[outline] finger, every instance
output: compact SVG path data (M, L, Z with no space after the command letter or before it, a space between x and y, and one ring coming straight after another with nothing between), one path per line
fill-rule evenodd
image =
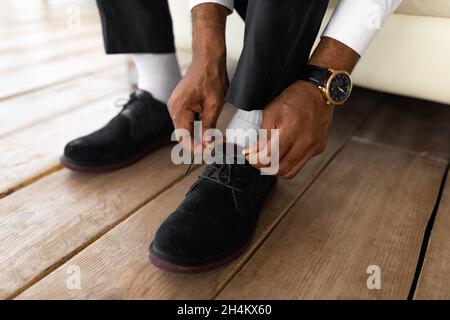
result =
M267 136L265 140L269 141L271 137L270 138L271 129L275 129L275 123L273 115L266 108L264 111L262 121L260 127L260 132L264 132L264 129ZM257 139L257 141L254 145L250 146L242 151L242 154L246 155L253 154L258 152L258 150L262 149L266 146L264 145L266 144L262 143L261 139Z
M265 110L261 126L260 134L264 138L264 134L269 139L258 139L263 142L258 147L257 153L259 153L257 157L258 161L256 165L259 168L266 166L260 161L267 162L267 159L263 158L277 158L277 165L284 156L288 153L295 141L295 136L296 128L292 128L292 123L289 121L283 121L278 117L276 113L274 114L270 104L269 104Z
M258 169L262 167L270 165L269 164L267 159L269 156L270 151L271 153L271 140L266 141L261 141L258 139L257 143L249 148L242 151L245 155L247 161L253 166Z
M281 176L280 175L281 178L290 179L294 178L302 169L312 158L313 156L313 152L310 151L295 165L292 167L286 172Z
M288 150L283 156L283 158L278 157L272 153L269 165L263 166L259 168L262 173L277 176L279 176L280 170L286 171L287 169L294 165L297 161L294 157L293 159L292 156L291 150L295 147L291 145Z
M251 154L255 154L259 152L257 151L264 149L266 145L266 143L265 143L259 139L257 139L256 143L242 150L242 154L246 156L246 157Z
M279 157L284 155L289 150L291 137L290 138L287 130L286 132L277 119L277 115L271 107L272 103L267 105L264 111L257 143L246 150L243 151L248 161L254 166L259 169L269 165L267 162L269 158L274 156ZM272 148L275 147L273 151L277 153L276 155L272 155ZM274 132L275 137L271 137ZM273 130L278 130L273 132Z
M309 157L309 154L312 153L312 147L306 142L302 140L297 140L285 156L280 160L279 169L276 175L280 177L284 177L286 175L295 167L304 160L305 157Z
M287 153L290 149L295 140L292 134L292 131L285 127L281 127L278 131L270 133L270 139L266 141L260 137L256 152L252 152L246 157L251 160L250 162L254 167L259 168L270 166L274 159L278 164L280 161L280 159L284 158ZM262 130L261 135L266 134Z
M210 103L206 103L203 107L202 116L201 121L202 119L202 131L203 135L202 137L202 141L204 145L208 145L210 143L209 139L205 134L207 130L212 129L216 127L216 124L222 108L222 106L220 102L214 102Z
M194 139L194 129L195 113L193 109L189 108L184 108L174 119L174 124L177 134L177 131L182 133L182 130L186 130L189 134L187 137L185 134L180 135L176 134L178 141L182 144L183 148L187 149L192 153L194 153L196 145Z

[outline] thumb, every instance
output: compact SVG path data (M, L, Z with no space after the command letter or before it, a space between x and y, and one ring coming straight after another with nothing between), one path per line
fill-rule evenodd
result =
M242 153L246 155L253 153L257 153L258 152L265 147L266 147L267 141L270 141L271 129L275 129L274 118L271 112L266 112L268 111L264 110L262 120L259 131L259 137L256 143L248 148L243 150ZM263 134L263 139L261 139L261 134Z
M270 148L271 144L271 135L272 131L275 127L275 115L268 109L264 109L263 117L261 123L257 142L253 145L248 148L243 150L242 153L251 164L258 168L262 166L261 155L263 153L267 154L271 152Z

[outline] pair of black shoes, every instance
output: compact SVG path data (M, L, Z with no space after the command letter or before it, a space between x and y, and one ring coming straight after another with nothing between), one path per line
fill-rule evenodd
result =
M156 266L162 269L175 272L200 272L209 270L222 265L236 257L244 250L255 229L263 203L276 181L274 176L261 175L259 171L247 163L241 164L226 164L226 160L219 163L208 165L188 192L185 198L176 210L163 222L149 248L150 261ZM117 169L135 162L157 148L170 143L173 126L166 105L156 100L149 94L143 91L137 91L131 95L129 100L117 116L101 129L89 135L77 139L67 144L61 159L62 165L72 170L93 172Z

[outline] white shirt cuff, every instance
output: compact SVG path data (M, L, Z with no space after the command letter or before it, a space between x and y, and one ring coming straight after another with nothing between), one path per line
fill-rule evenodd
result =
M341 0L334 11L330 21L322 35L328 37L338 40L354 50L361 56L362 56L379 30L387 19L400 4L401 0Z
M190 9L192 10L195 6L205 3L213 3L220 4L226 7L232 12L234 8L234 0L212 0L208 1L202 0L189 0Z

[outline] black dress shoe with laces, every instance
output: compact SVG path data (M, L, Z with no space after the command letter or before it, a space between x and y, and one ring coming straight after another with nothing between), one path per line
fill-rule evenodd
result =
M180 205L162 224L149 248L150 261L157 267L167 271L186 273L204 272L220 266L239 256L244 250L249 242L256 227L259 215L264 202L276 181L275 176L261 175L259 170L246 163L244 164L214 164L208 166L193 185Z
M174 128L166 105L155 99L147 92L139 90L130 95L129 99L118 115L113 118L106 126L88 135L69 142L64 149L64 154L61 158L61 164L65 167L77 171L97 172L115 170L131 164L139 160L152 151L171 142L171 134Z

